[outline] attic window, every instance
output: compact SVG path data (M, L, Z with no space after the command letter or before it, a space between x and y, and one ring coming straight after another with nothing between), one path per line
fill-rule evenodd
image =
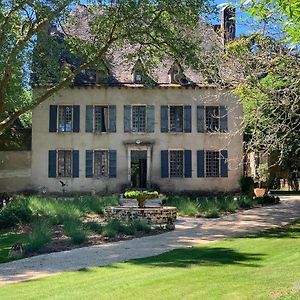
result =
M110 75L110 73L108 68L104 62L101 63L101 64L97 66L96 71L96 83L99 84L103 83L107 83L107 81Z
M141 83L143 82L143 78L142 73L140 70L135 70L134 73L134 82L137 83Z
M187 84L188 82L188 81L184 73L183 72L182 68L176 63L175 63L170 70L169 75L170 73L170 80L172 84Z

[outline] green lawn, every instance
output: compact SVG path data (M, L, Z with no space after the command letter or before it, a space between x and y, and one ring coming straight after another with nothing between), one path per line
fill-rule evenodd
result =
M0 288L0 299L124 299L240 299L300 299L299 287L300 290L300 221L298 223L288 227L242 238L237 238L208 245L173 251L159 256L122 263L112 265L112 266L87 269L75 272L67 272L60 275L24 283L11 285Z

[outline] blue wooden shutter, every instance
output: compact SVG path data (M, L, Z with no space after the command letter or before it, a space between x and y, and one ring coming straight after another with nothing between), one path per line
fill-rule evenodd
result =
M184 132L190 133L192 130L192 116L191 111L192 109L190 105L186 105L185 107L184 105Z
M131 106L129 105L124 105L124 132L130 132L131 130Z
M192 176L192 151L190 150L185 150L184 153L184 177L189 178L193 177Z
M205 117L204 119L205 114L205 110L204 106L197 106L197 131L200 133L204 133L205 129Z
M93 105L87 105L86 108L86 132L93 132L93 118L94 110Z
M110 105L109 108L109 125L108 132L116 132L116 105Z
M79 176L79 151L77 150L73 150L72 153L72 177L74 178L78 178Z
M169 124L168 117L168 113L169 109L168 106L162 105L161 108L161 132L167 132L169 131L168 124Z
M147 105L147 130L145 131L152 133L155 131L155 106L153 105Z
M55 178L56 176L56 150L49 150L48 155L48 177L51 178Z
M220 165L221 169L221 177L228 177L228 152L227 150L223 150L221 151L220 152L221 156L220 158L221 162L220 160L221 167Z
M57 105L50 105L49 114L49 132L57 132Z
M227 107L225 106L220 106L220 130L221 132L225 132L228 131L228 114Z
M204 152L205 154L204 150L198 150L197 153L197 177L205 177L205 159Z
M80 106L78 105L74 105L73 108L73 132L79 132L80 130Z
M86 150L86 178L92 178L93 176L93 151L89 150Z
M166 178L169 177L169 165L168 150L162 150L161 153L161 176L162 178Z
M117 176L117 155L116 150L110 150L109 153L109 177L112 178L116 178Z

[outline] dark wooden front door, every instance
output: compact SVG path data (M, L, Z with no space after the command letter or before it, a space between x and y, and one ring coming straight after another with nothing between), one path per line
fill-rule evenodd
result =
M132 150L131 153L131 186L135 188L146 188L147 186L147 151L142 151Z

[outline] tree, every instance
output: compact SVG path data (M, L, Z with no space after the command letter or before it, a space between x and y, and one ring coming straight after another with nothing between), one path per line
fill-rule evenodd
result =
M209 14L212 10L211 0L191 0L187 1L167 0L148 0L86 1L86 5L73 10L78 1L64 0L5 0L0 2L0 112L0 133L9 126L20 116L33 108L73 82L77 75L113 54L115 50L130 46L131 51L128 55L128 59L134 56L143 58L143 62L151 66L162 58L166 56L196 68L199 64L199 59L201 50L201 37L196 29L199 25L199 16ZM31 72L38 72L39 84L43 84L43 89L39 89L32 98L30 95L31 91L29 87L30 78L35 78ZM52 34L51 29L54 24L59 27L62 34ZM63 58L62 53L71 56L74 63L69 63L67 59ZM84 27L85 31L80 31Z
M250 0L242 2L246 3L250 3L250 7L246 11L255 18L264 22L269 23L275 22L281 24L282 28L286 33L285 37L286 41L290 42L294 44L299 44L300 40L300 4L299 0Z

